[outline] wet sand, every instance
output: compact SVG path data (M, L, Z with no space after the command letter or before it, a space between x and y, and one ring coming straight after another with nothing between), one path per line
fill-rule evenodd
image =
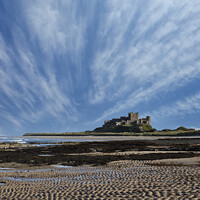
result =
M50 168L46 171L36 171L10 172L0 173L1 178L0 193L0 199L32 199L77 199L175 199L200 199L200 180L199 167L195 166L152 166L151 164L156 163L153 161L118 161L109 163L107 166L101 166L91 167L87 166L63 168ZM8 177L12 177L9 180Z
M180 138L199 138L200 140L200 136L165 136L24 136L21 138L35 138L58 139L62 139L77 140L94 141L118 141L135 140L145 140L150 141L148 140L166 139L170 139L175 138L173 139Z
M21 200L28 199L32 200L37 199L68 199L137 199L168 199L172 200L181 199L200 199L200 139L182 138L162 138L146 140L145 140L121 141L99 142L63 143L59 145L43 147L25 146L12 144L7 147L3 146L0 149L0 199L17 199ZM59 165L74 165L70 166L60 167Z

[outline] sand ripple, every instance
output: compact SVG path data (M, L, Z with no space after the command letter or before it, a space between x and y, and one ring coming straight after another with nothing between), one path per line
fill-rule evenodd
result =
M200 180L199 167L179 166L152 166L146 165L151 161L124 161L120 162L114 162L104 167L78 167L59 169L56 168L44 171L2 172L0 174L1 179L0 182L6 182L0 186L0 199L32 199L64 199L133 199L190 199L200 199ZM11 177L8 180L7 177Z

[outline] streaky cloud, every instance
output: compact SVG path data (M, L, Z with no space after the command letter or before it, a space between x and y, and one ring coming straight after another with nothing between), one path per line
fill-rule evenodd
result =
M134 21L135 16L132 12L129 16L124 10L119 7L115 11L116 15L110 13L110 18L120 16L118 26L113 26L109 33L110 42L106 43L105 47L98 51L92 69L94 77L94 87L90 90L91 104L100 103L106 100L114 98L116 102L114 106L105 111L102 116L97 119L96 122L100 121L112 115L125 109L133 108L140 103L154 98L160 93L178 89L178 88L188 84L194 78L198 77L200 72L198 63L199 57L198 53L199 49L198 43L200 42L199 32L198 25L197 13L192 13L187 10L188 6L193 10L200 10L200 4L195 0L196 4L181 2L178 4L174 1L166 2L156 1L151 1L151 6L144 1L145 13L139 14L135 23L131 26L124 26L123 16L126 16L127 21ZM125 37L129 31L132 37L128 37L130 42L126 43L127 37ZM122 98L124 93L126 94L126 98ZM112 7L109 13L113 12ZM112 22L111 18L109 21ZM119 34L114 33L119 32Z
M0 120L1 132L5 133L8 130L24 131L30 129L35 131L39 129L64 131L90 129L102 123L102 121L117 115L133 110L141 109L143 113L153 113L153 117L160 112L164 119L171 112L167 112L174 103L177 107L172 114L176 115L182 108L184 116L191 108L191 112L198 108L198 95L191 96L191 94L198 94L198 87L200 71L199 61L200 43L200 29L199 25L200 11L200 2L196 0L187 1L175 0L161 1L147 0L112 0L106 1L94 0L78 1L62 0L58 1L48 0L38 1L40 0L30 1L21 0L14 2L4 1L0 3L0 16L4 19L0 21ZM191 107L193 102L195 107Z
M197 92L197 93L187 97L185 99L179 100L175 102L172 103L174 104L166 105L162 106L156 110L152 112L152 115L154 119L155 121L159 115L159 118L166 118L172 116L177 116L185 114L199 113L200 111L200 92Z

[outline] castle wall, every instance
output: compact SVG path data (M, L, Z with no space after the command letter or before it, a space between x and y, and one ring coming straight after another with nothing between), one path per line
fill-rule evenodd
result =
M145 117L147 118L143 118L139 119L139 123L142 124L146 124L151 125L151 120L150 116Z
M139 119L139 115L138 111L137 113L130 112L126 118L126 116L122 116L119 118L114 118L111 120L106 120L104 123L105 127L107 125L116 125L131 124L137 123L138 125L138 123L142 124L146 124L151 125L151 118L152 117L148 116L145 118L143 118Z

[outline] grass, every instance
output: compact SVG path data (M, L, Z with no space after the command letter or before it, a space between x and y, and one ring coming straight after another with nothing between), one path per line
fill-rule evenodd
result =
M130 132L123 132L119 133L109 132L102 132L104 133L98 132L73 132L55 133L27 133L22 136L200 136L200 131L187 131L175 130L173 131L163 131L145 132L138 133Z

